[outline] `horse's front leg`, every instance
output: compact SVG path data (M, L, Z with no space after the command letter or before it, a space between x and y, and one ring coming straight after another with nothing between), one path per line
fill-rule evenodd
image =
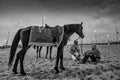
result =
M63 65L63 49L62 49L60 57L60 69L65 70L65 67Z
M57 73L59 73L58 66L61 53L62 47L59 46L57 50L57 54L56 61L54 69L56 72Z

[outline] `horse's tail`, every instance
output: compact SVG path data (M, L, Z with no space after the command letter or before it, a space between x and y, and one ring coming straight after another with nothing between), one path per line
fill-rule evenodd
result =
M9 68L11 67L14 59L15 54L18 44L20 40L20 33L22 29L21 29L19 30L18 30L13 40L11 47L10 53L9 60L8 64Z

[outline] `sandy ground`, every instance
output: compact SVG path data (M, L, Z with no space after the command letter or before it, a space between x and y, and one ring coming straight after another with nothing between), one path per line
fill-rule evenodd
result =
M55 63L56 57L55 59L56 53L56 48L53 49L52 59L45 59L45 56L46 50L44 47L42 50L42 54L41 52L42 58L37 59L36 57L36 53L34 49L32 48L29 49L25 57L24 63L24 67L27 74L26 76L22 76L19 74L15 75L11 73L12 72L7 70L8 66L7 66L9 54L10 49L0 49L0 80L39 80L44 79L44 80L48 79L53 80L73 80L120 80L120 45L111 45L107 46L105 45L103 46L98 46L99 50L101 51L101 55L102 57L101 62L96 65L90 63L82 64L75 62L71 59L71 57L70 53L66 50L64 50L64 65L66 68L66 70L62 71L61 69L60 73L56 74L53 72L53 68ZM84 46L84 51L85 51L91 47L89 46ZM18 66L18 70L19 72L19 68ZM17 53L19 50L18 48ZM69 47L68 45L67 47Z

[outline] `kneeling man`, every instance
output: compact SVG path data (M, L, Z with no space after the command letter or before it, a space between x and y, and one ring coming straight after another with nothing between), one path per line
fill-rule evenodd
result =
M70 53L73 55L71 56L74 61L76 61L80 59L80 51L78 45L78 41L76 40L74 40L74 42L72 46L71 45Z

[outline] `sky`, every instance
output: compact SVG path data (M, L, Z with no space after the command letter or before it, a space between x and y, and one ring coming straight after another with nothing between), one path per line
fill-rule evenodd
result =
M29 26L36 25L41 26L42 24L42 16L44 16L44 23L45 23L51 26L60 25L62 25L74 23L79 23L83 22L83 25L85 37L84 42L94 42L95 40L95 39L99 42L103 42L107 40L116 40L115 27L115 20L118 32L120 29L120 0L0 0L0 45L5 43L6 40L9 32L10 37L9 38L9 44L11 44L13 38L16 32L21 28L23 28ZM74 39L78 37L75 33L71 38L72 39Z

